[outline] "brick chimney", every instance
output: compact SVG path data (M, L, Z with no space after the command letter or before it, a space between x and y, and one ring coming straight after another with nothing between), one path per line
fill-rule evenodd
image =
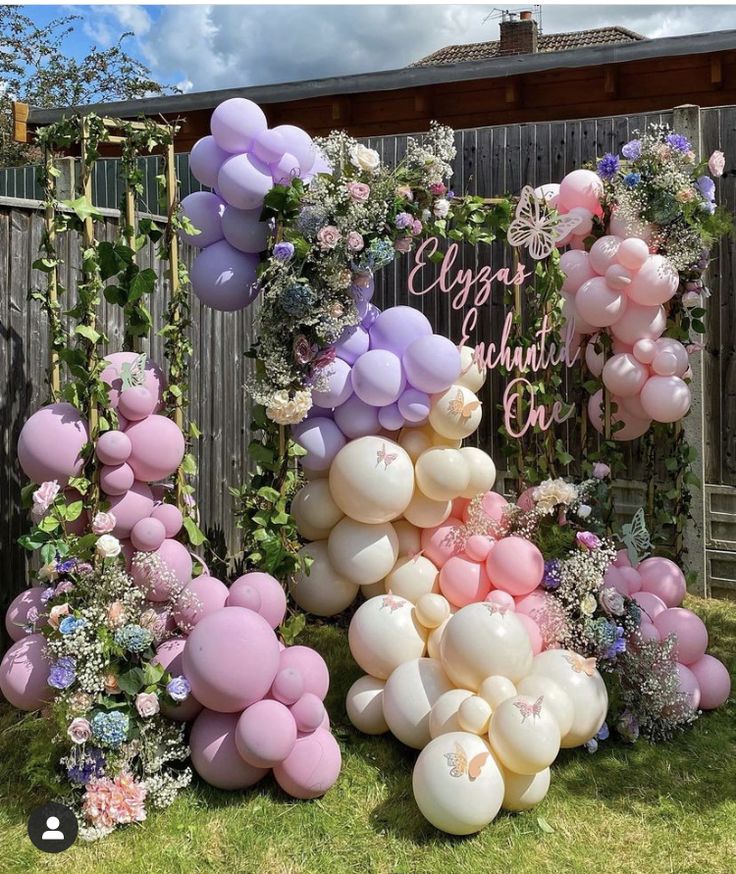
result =
M538 26L532 15L532 11L521 11L518 19L502 20L500 24L500 40L497 55L502 56L531 53L536 53L538 49Z

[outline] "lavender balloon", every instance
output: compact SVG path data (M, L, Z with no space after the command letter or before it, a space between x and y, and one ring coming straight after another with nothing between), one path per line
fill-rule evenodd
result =
M248 788L257 782L268 773L267 769L254 767L246 762L238 752L235 742L235 731L239 717L238 713L222 713L204 709L197 717L192 726L189 742L193 767L201 778L211 785L224 790L236 790Z
M455 381L461 372L462 367L460 354L455 344L447 338L436 334L420 337L412 342L405 351L402 360L408 381L415 388L428 393L437 393L446 391Z
M224 199L231 205L240 209L249 210L258 208L262 205L264 197L272 187L272 180L269 168L257 159L247 154L240 154L230 158L224 163L219 171L217 189Z
M186 644L186 638L172 638L161 643L156 650L152 663L161 665L174 677L185 676L182 662L182 654ZM164 715L176 721L187 722L195 718L202 709L202 706L191 693L183 701L176 704L168 704L162 701L161 710Z
M345 361L349 364L353 364L359 356L368 351L369 345L369 334L361 325L346 328L335 347L337 357Z
M294 178L301 178L302 172L299 162L296 157L288 152L287 152L277 161L269 164L269 166L274 184L285 186L289 186Z
M379 411L378 417L381 427L389 431L396 431L402 428L406 422L396 403L382 407Z
M46 640L42 633L34 633L23 638L12 645L5 654L0 665L0 690L10 704L18 709L26 711L37 710L53 698L54 690L47 682L50 667L46 654Z
M256 282L256 272L259 261L257 257L241 252L234 248L224 239L203 250L195 260L191 270L190 277L193 291L204 304L220 311L233 311L245 308L254 300L260 290Z
M46 591L46 586L35 586L25 590L15 597L8 608L5 618L5 627L12 641L17 642L34 631L26 631L26 628L36 629L47 623L46 615L33 621L29 620L29 614L41 617L45 610L44 602L42 597Z
M350 439L376 434L380 430L378 408L365 403L354 393L347 401L335 410L334 417L336 423L344 435Z
M231 153L239 153L247 151L253 145L255 136L266 131L268 127L265 115L259 106L250 100L243 98L231 98L218 105L214 110L211 117L210 126L215 142L224 150Z
M346 440L338 426L332 420L324 418L314 418L301 423L292 430L294 440L307 451L307 455L303 457L303 463L308 469L318 471L327 469L338 452L345 444Z
M422 422L427 419L430 410L431 402L428 394L413 388L407 388L402 394L398 402L398 408L401 414L407 422L414 424Z
M196 234L189 234L180 229L178 233L182 241L201 249L223 238L222 216L225 206L224 201L213 192L200 191L194 192L183 199L181 203L181 209L183 214L200 233Z
M213 188L217 185L217 178L221 165L230 157L229 153L219 147L212 136L206 136L196 142L189 156L189 168L193 176L203 185Z
M261 161L267 164L277 163L287 150L286 142L282 134L272 129L268 129L259 133L254 136L252 145L250 150L253 155Z
M381 349L390 351L401 357L409 346L418 338L432 334L432 328L428 319L420 312L412 307L404 306L396 306L383 311L378 317L370 330L371 349Z
M317 375L326 382L326 387L322 389L312 389L312 396L313 402L320 406L332 409L340 406L352 395L353 391L351 380L351 368L349 364L340 358L335 358L332 362L325 366Z
M395 402L404 390L406 382L401 362L397 355L383 348L376 348L365 353L353 364L352 377L352 384L355 392L361 400L370 405L381 407ZM371 332L371 342L374 337Z
M147 482L162 480L174 473L181 462L185 451L185 440L179 427L169 418L159 415L152 415L130 424L126 432L131 441L132 451L128 463L139 480Z
M361 326L369 331L376 321L381 312L379 308L372 304L368 304L365 308L361 316Z
M267 248L269 229L268 223L260 221L261 209L247 210L241 210L226 204L222 216L222 230L225 238L230 245L242 252L250 254L259 254Z
M316 158L317 153L312 140L310 136L302 129L292 125L280 125L272 129L283 137L286 144L286 151L295 157L301 169L302 174L306 174L311 170Z

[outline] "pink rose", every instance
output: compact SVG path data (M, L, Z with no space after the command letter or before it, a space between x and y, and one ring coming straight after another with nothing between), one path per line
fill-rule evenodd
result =
M334 226L329 226L329 225L320 229L317 234L317 241L319 242L321 249L326 250L334 249L341 238L340 231Z
M116 524L116 518L112 513L106 512L98 512L95 516L92 523L92 530L94 534L101 535L111 533Z
M120 601L114 601L107 609L107 621L110 626L115 627L122 623L124 617L125 609L124 604Z
M68 728L67 733L73 743L78 744L86 743L91 738L91 726L87 719L80 717L73 719Z
M136 696L135 703L136 709L140 716L144 718L152 717L159 712L160 707L158 698L155 693L140 693Z
M41 516L47 512L54 501L60 490L59 484L56 480L43 482L32 494L34 519Z
M447 187L441 182L430 184L429 188L429 192L434 196L439 197L443 195L447 192Z
M294 359L299 364L303 365L311 361L315 354L306 336L301 334L294 339L293 348Z
M725 157L723 152L716 150L711 155L708 162L708 167L712 176L717 177L722 177L725 167Z
M49 614L49 624L52 628L57 629L63 617L69 615L70 609L68 602L63 604L52 607Z
M600 462L596 462L593 466L592 470L592 474L594 478L601 480L609 476L611 472L610 468L607 464Z
M418 235L422 232L423 228L422 222L418 219L415 219L412 226L411 230L414 235Z
M367 201L370 195L370 186L365 183L357 182L352 182L347 184L347 190L350 197L354 202L363 203Z
M406 236L398 238L395 242L394 245L395 250L401 253L407 253L411 250L412 246L412 242L411 238Z
M577 543L583 548L587 550L591 550L599 548L601 545L601 540L592 532L587 531L577 532L576 537Z
M356 252L361 251L364 247L364 241L362 235L356 231L351 231L347 236L347 245L349 250Z

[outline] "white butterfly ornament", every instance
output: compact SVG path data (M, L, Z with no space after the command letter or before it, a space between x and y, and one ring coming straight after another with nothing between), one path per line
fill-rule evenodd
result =
M510 224L507 235L510 246L527 248L531 257L537 261L548 257L552 252L556 244L569 235L581 222L581 217L569 215L559 216L549 212L545 200L537 198L531 186L525 186L522 190L516 212L516 217Z

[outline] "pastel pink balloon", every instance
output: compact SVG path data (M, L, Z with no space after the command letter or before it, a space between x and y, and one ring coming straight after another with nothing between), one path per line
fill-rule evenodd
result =
M577 312L587 323L596 327L607 327L612 325L620 319L626 310L627 302L625 295L610 288L604 277L594 277L580 287L575 298L575 307Z
M633 354L636 359L643 364L651 364L657 352L657 341L649 338L643 338L633 343Z
M483 497L481 501L481 508L490 520L497 523L502 523L505 513L511 504L502 496L498 492L488 491ZM467 522L470 503L463 513L463 520Z
M671 299L677 290L679 283L679 273L668 259L661 255L656 254L649 257L633 277L627 292L631 300L642 305L650 306L664 303Z
M261 605L257 612L264 618L273 629L281 625L286 614L287 604L285 592L278 580L269 574L260 572L250 572L238 578L229 588L228 606L247 606L239 603L239 592L241 587L252 587L259 593L261 601Z
M627 549L623 548L617 551L616 556L612 564L617 567L631 567L631 562L628 553Z
M621 397L629 397L638 395L649 377L648 369L633 356L627 353L614 355L605 362L602 373L602 377L604 384L612 393Z
M228 606L237 606L244 607L251 610L256 613L260 613L262 606L262 600L260 594L257 589L250 585L241 585L238 590L237 595L237 604L232 604L228 603Z
M579 335L586 335L596 333L596 327L586 321L578 311L576 305L575 298L568 294L562 293L563 305L562 311L567 323L572 324L574 332Z
M80 452L89 439L88 427L76 408L68 403L54 403L41 408L26 421L19 435L17 450L19 463L27 477L37 484L55 480L62 486L72 477L81 474L84 462Z
M182 654L186 644L186 637L168 639L158 646L151 662L162 665L173 678L185 676L182 658ZM202 709L202 705L191 692L183 702L169 704L162 700L161 711L165 716L176 721L188 722L194 719Z
M593 225L593 213L591 210L581 206L577 206L569 209L568 214L579 219L579 223L573 232L574 236L584 238L591 233Z
M609 268L615 263L619 248L622 242L621 238L615 235L608 235L600 238L592 245L590 252L590 262L591 266L600 276L604 276Z
M451 517L458 520L464 520L464 515L471 502L471 499L461 498L455 498L452 503Z
M617 263L612 263L605 272L605 279L610 288L620 292L625 292L631 283L632 275L631 271Z
M298 729L300 733L310 733L318 729L324 720L325 709L321 699L313 693L305 692L290 708L291 714L295 720Z
M561 254L560 259L560 267L565 276L565 280L562 287L562 291L574 295L580 287L584 283L595 276L595 272L590 264L588 252L582 251L570 250Z
M41 596L48 590L45 586L34 586L23 591L15 597L7 609L5 617L5 626L8 634L12 641L17 642L48 623L44 613L46 608ZM35 611L38 617L33 623L28 620L29 611ZM26 631L24 627L33 625L34 631Z
M673 338L665 337L660 337L656 342L656 352L667 352L673 355L677 361L677 368L674 375L683 377L688 368L689 364L689 355L684 345L679 341Z
M619 568L621 574L627 585L629 592L631 595L635 594L641 590L642 584L641 576L637 570L632 567L626 566Z
M118 410L131 422L140 420L152 414L156 408L158 403L157 398L146 386L142 385L124 389L120 394L118 405Z
M192 559L186 547L178 541L167 537L156 552L159 558L175 576L181 585L185 585L192 579Z
M512 595L499 589L495 589L490 591L485 600L490 603L495 604L507 610L515 612L516 608L516 603Z
M533 619L539 626L543 623L554 609L554 597L548 593L538 588L528 594L515 598L515 607L517 613L526 615Z
M605 361L604 351L596 351L595 344L592 340L586 344L585 351L585 361L588 369L594 377L599 377L602 373Z
M702 657L705 653L708 643L708 633L705 625L701 619L691 611L680 607L674 607L661 612L652 621L663 639L673 633L676 638L675 655L678 661L688 666Z
M677 359L675 355L668 351L658 351L653 360L651 366L652 371L657 375L662 376L672 376L676 374L677 368Z
M109 497L110 512L115 516L116 524L112 533L119 538L129 538L133 527L138 521L149 516L154 506L153 496L150 488L145 482L135 481L128 491L121 495L113 495Z
M149 482L163 479L174 473L184 457L185 447L184 436L176 423L164 416L152 415L140 421L134 422L128 426L126 433L132 443L132 452L128 462L133 469L137 479Z
M612 431L612 438L617 441L631 440L641 436L647 431L651 424L649 419L641 420L632 415L624 405L615 398L611 400L617 404L617 411L611 415L612 426L622 422L624 427ZM588 417L595 430L599 433L604 433L604 425L603 396L602 391L599 390L588 399Z
M172 609L172 614L177 626L188 633L193 628L205 617L225 607L228 597L228 589L226 585L216 578L204 574L193 579L184 586L177 598Z
M421 536L421 545L423 554L439 568L443 566L447 560L461 551L455 535L465 527L459 519L452 516L436 528L422 529Z
M119 430L110 430L100 435L95 445L95 451L98 458L103 464L110 465L119 465L127 461L132 451L132 446L129 438L126 434Z
M649 249L647 244L644 240L634 237L630 237L623 240L618 250L617 259L621 265L632 271L638 271L649 258Z
M678 675L678 683L679 691L686 696L688 706L693 710L697 710L700 704L701 692L697 679L690 669L686 666L678 662L675 667Z
M274 699L285 705L290 706L295 703L301 698L305 691L304 686L304 681L301 674L296 668L288 667L279 670L272 685L270 692Z
M678 421L686 415L690 407L691 401L691 394L689 386L678 376L651 376L641 390L641 400L642 406L655 421L669 423Z
M661 636L655 625L643 616L639 630L641 636L644 641L661 641Z
M653 622L660 613L667 609L667 606L663 600L655 594L643 590L636 593L632 596L634 601L639 605L648 619Z
M164 524L160 521L152 517L148 517L137 522L132 528L130 537L133 547L137 550L147 552L151 552L157 550L162 544L166 537L166 532Z
M487 557L493 545L494 541L490 538L484 535L472 535L467 540L465 544L465 553L473 562L483 562Z
M173 538L178 534L182 527L183 523L183 517L181 512L176 505L169 503L160 503L155 506L151 513L151 517L159 520L164 524L165 532L167 538Z
M439 572L439 585L442 593L450 603L459 608L469 604L484 600L490 589L490 582L483 565L460 556L452 556L445 563Z
M728 670L722 662L710 655L706 654L688 666L697 681L701 692L700 707L705 710L715 709L725 703L731 692L731 680Z
M331 733L320 727L314 732L297 739L294 749L284 761L273 768L274 776L279 785L287 794L300 799L316 798L324 794L336 781L341 769L341 755L339 746Z
M531 645L533 654L537 655L543 650L543 638L539 627L535 620L528 615L517 611L517 616L527 631Z
M101 381L110 386L108 393L108 399L111 406L117 410L120 394L123 389L123 365L133 365L137 363L139 355L133 352L117 352L108 354L104 359L107 364L100 377ZM146 359L143 376L143 385L151 391L156 397L158 402L157 409L161 409L163 393L166 386L166 379L162 370L150 359ZM125 423L121 422L122 429Z
M560 202L569 210L578 207L583 207L597 214L600 210L600 202L603 195L603 185L601 179L592 171L580 169L568 173L562 180L560 184L559 197Z
M242 713L237 723L235 741L239 754L250 765L261 768L270 768L284 760L292 751L297 740L297 723L287 707L277 701L269 700L262 700L253 704Z
M657 339L662 335L666 327L666 315L663 306L642 306L630 300L624 312L611 326L612 332L616 338L625 343L631 345L644 338Z
M544 559L538 548L528 540L514 535L498 541L490 553L486 561L486 570L493 586L516 596L525 595L533 591L541 582L544 571Z
M606 571L604 575L604 585L612 587L622 595L626 597L631 597L631 593L628 582L622 573L622 569L616 567L612 565Z
M270 688L279 667L279 648L275 634L264 619L252 611L239 607L226 607L202 618L189 635L183 655L183 665L195 696L205 707L225 713L235 713L263 698Z
M11 705L23 711L31 711L39 709L54 698L54 689L47 683L50 667L46 654L46 640L43 634L35 633L24 637L16 642L8 649L0 663L0 691Z
M105 465L100 469L100 475L99 477L101 490L108 496L122 496L132 487L135 481L135 477L133 469L126 463L113 466Z
M616 402L622 411L622 415L627 421L631 419L643 422L652 423L647 411L642 407L640 395L635 395L630 397L617 397Z
M193 723L189 740L192 763L195 771L204 781L217 788L227 790L238 790L247 788L255 784L268 773L268 769L255 767L247 763L239 753L235 742L237 726L240 714L215 712L204 708Z
M279 671L284 671L291 668L299 673L304 684L304 691L313 693L323 702L330 686L330 673L327 668L325 661L319 653L307 646L291 646L282 651L279 661Z

